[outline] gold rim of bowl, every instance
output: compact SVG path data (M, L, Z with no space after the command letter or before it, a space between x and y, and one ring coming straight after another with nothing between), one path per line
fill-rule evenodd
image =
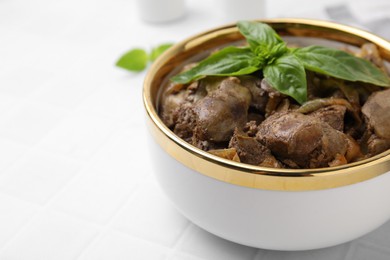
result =
M193 55L207 49L242 39L235 25L231 24L202 33L176 44L157 59L149 70L144 82L143 93L143 100L147 115L147 121L148 127L156 142L160 145L162 149L179 162L201 174L230 184L259 189L269 190L288 191L320 190L334 188L362 182L386 173L390 171L390 150L373 157L357 162L341 166L315 169L279 169L262 167L239 163L218 157L194 147L175 135L162 121L157 113L158 92L164 81L172 71ZM385 40L366 31L340 24L324 21L304 19L270 19L258 21L269 23L280 35L311 37L333 40L352 45L360 46L364 43L369 42L376 44L384 60L390 61L390 43Z

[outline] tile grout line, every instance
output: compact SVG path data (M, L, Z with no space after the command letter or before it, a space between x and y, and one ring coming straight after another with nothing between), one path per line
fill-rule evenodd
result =
M128 204L135 196L138 190L141 188L142 184L145 180L143 180L136 184L136 185L133 190L129 195L128 193L128 197L123 203L117 210L110 218L106 223L106 224L100 226L100 233L86 245L83 249L75 259L79 259L83 257L89 248L98 242L101 237L109 230L111 229L111 225L115 220L118 215L123 211Z
M88 166L87 162L79 171L75 176L74 176L50 198L44 205L38 204L40 207L36 214L33 215L26 223L22 225L18 231L9 239L7 243L4 244L2 248L0 248L0 255L4 252L11 243L18 238L23 231L36 219L38 215L39 215L47 209L55 200L68 186L69 185L80 177L83 172L83 170Z
M262 249L263 250L265 249L256 248L256 253L252 259L253 260L258 260L261 258L259 258L262 253Z
M193 228L194 224L189 220L187 221L189 222L187 225L183 230L180 235L177 239L174 244L170 250L170 251L166 257L166 260L168 260L173 257L176 252L177 252L179 247L184 239L186 238L188 234Z
M93 165L91 158L87 161L81 159L77 159L70 156L67 156L61 153L55 153L55 157L56 156L66 159L71 160L77 163L83 164L80 170L70 179L64 184L64 186L57 190L51 198L47 200L44 204L35 203L28 201L26 202L36 205L39 207L36 213L31 216L31 218L22 225L0 249L0 255L5 251L10 244L20 236L20 235L37 217L39 215L51 206L52 204L67 188L70 185L80 178L83 173L85 169ZM39 146L45 138L43 138L34 145L28 148L24 154L19 157L21 158L25 157L28 153L35 150L47 153L51 152L41 148ZM99 147L102 147L107 140L121 130L113 129L110 135L107 136ZM125 200L124 205L126 205L132 196L138 188L139 184L138 182L132 192L128 194L129 198ZM14 163L7 167L7 170L16 164ZM85 222L85 220L76 216L77 219L80 219ZM64 213L67 215L74 217L73 215ZM47 133L49 134L53 129L52 129ZM18 198L11 195L10 196L14 198ZM1 174L2 178L5 174ZM119 206L118 212L121 208ZM115 213L112 217L116 216ZM90 156L93 158L93 155Z
M39 151L42 151L48 153L53 153L56 155L60 156L77 161L84 161L89 166L91 166L93 161L94 156L100 151L102 146L107 143L108 140L113 136L114 136L122 129L123 125L120 122L122 121L115 119L113 119L109 117L101 116L99 115L98 117L117 121L118 124L117 127L113 128L109 134L104 138L102 138L102 140L101 144L97 146L94 152L90 155L88 159L84 159L75 157L71 155L67 155L61 152L56 151L52 151L49 149L42 148L41 145L44 142L45 138L43 138L32 148L34 148ZM54 128L48 132L46 136L47 136L52 132L53 132ZM70 114L77 111L75 109L68 113ZM69 114L68 118L71 117Z
M19 155L18 159L17 159L0 172L0 180L6 176L8 171L14 167L16 167L18 161L25 159L30 152L33 151L34 147L26 146L27 147L26 151ZM13 140L10 141L14 142ZM24 145L26 144L21 144Z
M69 114L77 112L77 111L82 103L90 96L96 92L103 87L99 86L96 87L90 90L79 100L78 104L77 104L72 107L66 107L52 103L49 101L40 101L36 99L40 97L40 94L44 93L45 90L51 82L49 80L43 84L42 85L42 86L32 93L29 98L30 101L26 101L34 104L38 103L40 104L44 103L43 104L47 106L52 106L62 110L65 110L69 112ZM67 71L63 72L64 73L68 72L68 73L72 72L72 68ZM53 79L55 78L54 76Z
M42 213L61 192L75 179L80 175L87 164L83 161L72 158L67 157L62 154L55 154L57 156L75 161L77 163L84 164L78 173L74 176L62 187L43 205L38 203L34 203L26 200L21 200L32 204L37 205L38 208L36 213L32 215L30 219L20 226L17 230L11 237L0 249L0 254L2 254L6 249L25 229L27 227L36 219L38 215ZM6 168L5 171L7 171L13 167L15 167L17 161L26 158L28 154L35 150L47 153L50 152L45 150L39 149L39 144L43 141L44 137L32 146L26 145L28 147L24 153L20 155L18 159ZM26 98L25 100L18 102L19 107L22 107L28 105L36 104L36 102L32 102ZM47 133L48 135L55 127L61 123L65 119L62 119L54 125ZM69 115L70 111L66 109L60 108L64 113L64 114ZM4 178L5 174L1 174L0 178ZM14 196L8 195L14 198L21 199ZM39 89L43 88L41 86ZM57 106L53 106L57 108Z
M108 229L111 231L116 234L127 237L133 239L138 240L138 241L146 243L154 247L157 247L166 251L170 251L172 249L167 246L160 244L144 238L138 236L132 235L128 233L119 231L120 230L112 229Z
M345 253L344 256L343 260L352 260L352 258L351 258L353 255L356 249L357 243L355 239L354 241L350 242L348 246L348 248Z
M381 245L377 245L376 243L369 240L360 240L360 239L356 241L356 244L360 244L361 245L366 246L380 250L386 250L384 251L389 252L389 256L390 254L390 249L389 247L385 247Z

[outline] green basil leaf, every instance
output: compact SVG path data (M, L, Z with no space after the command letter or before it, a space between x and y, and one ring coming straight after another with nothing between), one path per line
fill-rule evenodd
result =
M304 103L307 99L307 90L306 75L304 67L302 63L291 53L287 53L279 58L273 63L269 65L265 66L263 73L266 80L271 86L280 92L287 95L292 97L300 104Z
M279 35L268 25L264 23L255 22L247 21L239 21L237 24L238 28L241 33L246 39L250 46L253 51L255 50L257 46L262 45L266 45L271 46L275 45L279 43L283 43L283 41Z
M154 61L155 60L164 52L174 44L168 43L167 43L158 46L152 49L152 50L149 57L150 61Z
M173 77L171 80L175 82L184 84L200 78L203 76L225 76L244 75L249 74L256 71L256 70L261 69L261 65L255 54L248 48L240 48L233 46L229 46L213 54L207 58L201 61L198 65L191 69Z
M304 65L306 69L338 78L350 81L360 81L380 86L389 87L390 85L390 81L389 77L371 63L368 61L354 56L346 52L335 49L319 46L311 46L294 50L293 53Z
M148 60L148 56L146 52L144 50L140 49L133 49L123 55L116 63L116 67L117 66L130 71L136 71L136 72L144 70L146 68Z

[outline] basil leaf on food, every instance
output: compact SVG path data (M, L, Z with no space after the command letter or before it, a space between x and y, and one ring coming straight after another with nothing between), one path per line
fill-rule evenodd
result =
M307 99L307 90L306 75L304 67L302 63L292 54L289 53L284 55L279 58L271 65L267 65L264 69L264 76L267 82L274 88L280 92L293 98L300 104L304 103Z
M148 60L148 55L145 50L139 49L133 49L123 55L116 63L116 66L127 70L132 71L138 72L143 70L146 68Z
M389 77L371 63L368 61L354 56L346 52L335 49L319 46L310 46L308 47L295 49L293 53L304 65L306 69L338 78L350 81L359 81L369 83L380 86L389 87L390 85L390 81Z
M175 82L184 84L200 78L204 76L225 76L244 75L252 73L261 68L260 63L255 54L248 48L240 48L233 46L229 46L213 54L199 63L198 65L191 69L171 78L171 80Z
M248 21L238 21L237 25L240 32L246 39L250 46L254 52L257 46L264 45L273 46L283 42L280 36L268 25L263 23Z
M165 44L163 44L156 47L151 50L150 57L149 56L150 61L154 61L155 60L164 52L174 44L168 43Z
M252 73L263 68L263 75L270 85L280 92L293 98L302 105L307 99L307 87L305 69L342 79L350 81L359 81L386 87L390 87L390 78L384 73L370 62L340 50L318 46L311 46L303 48L287 48L286 44L282 39L269 25L262 23L247 21L240 21L237 25L240 32L246 39L249 45L247 48L229 47L223 49L213 54L191 69L170 79L178 83L187 83L205 76L227 76L244 75Z

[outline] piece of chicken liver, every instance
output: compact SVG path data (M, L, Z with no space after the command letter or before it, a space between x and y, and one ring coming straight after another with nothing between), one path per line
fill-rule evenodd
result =
M382 152L390 148L390 89L386 89L388 90L379 91L372 93L362 108L362 112L367 126L366 136L370 136L367 141L367 150L369 157Z
M337 105L333 105L331 106L327 106L319 109L309 114L310 116L318 118L319 120L327 123L335 129L340 131L343 132L344 128L344 117L346 112L346 108L345 106Z
M262 144L269 148L274 155L284 163L290 167L295 168L313 168L326 167L339 155L344 156L347 150L347 142L345 134L332 128L330 125L314 117L296 112L290 111L286 112L276 113L270 116L259 125L256 137Z
M282 166L272 154L270 150L254 138L249 136L242 132L236 129L229 143L229 148L235 148L239 157L241 162L254 165L265 166L277 168L281 168Z
M229 141L235 128L242 128L247 122L248 109L251 101L251 94L249 90L241 85L239 79L234 77L229 77L221 82L219 88L194 104L193 109L196 115L196 137L200 140L206 140L214 142L220 142Z

